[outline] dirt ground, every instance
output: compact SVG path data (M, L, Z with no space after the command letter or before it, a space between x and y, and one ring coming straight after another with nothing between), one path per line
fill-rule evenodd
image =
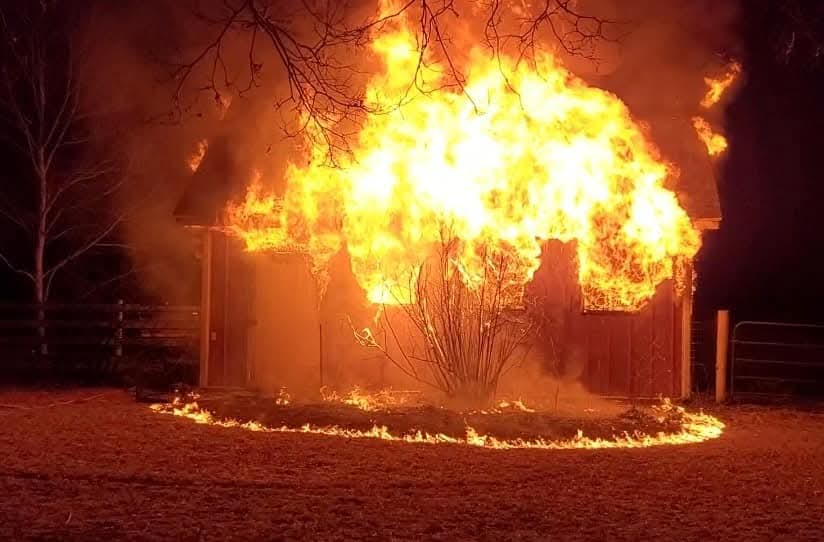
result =
M422 445L295 434L270 434L195 424L191 420L156 414L121 390L86 390L53 392L2 391L0 399L0 539L80 540L95 539L173 540L348 540L352 539L527 540L824 540L824 413L760 407L727 407L715 412L728 426L721 439L693 445L627 450L488 450L450 445Z

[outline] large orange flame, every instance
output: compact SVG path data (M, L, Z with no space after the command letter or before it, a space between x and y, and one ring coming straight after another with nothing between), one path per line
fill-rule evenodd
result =
M367 110L381 110L367 116L349 155L330 168L325 146L312 147L307 165L289 164L286 173L286 189L281 197L265 191L260 182L253 182L245 200L228 207L227 227L244 240L248 249L300 251L310 256L318 273L323 271L330 257L346 245L354 275L372 302L405 304L413 299L409 288L422 261L441 239L445 226L460 244L456 265L469 285L481 275L490 249L511 259L507 280L522 291L538 267L543 243L553 239L576 244L579 280L587 308L601 310L637 310L653 295L658 284L673 276L677 260L691 258L699 248L700 236L666 182L675 175L620 99L573 76L549 53L540 53L532 64L504 56L493 58L480 49L470 51L466 82L460 91L442 83L446 70L434 58L421 63L415 36L398 20L394 29L383 29L372 45L383 62L383 70L373 76L366 91Z

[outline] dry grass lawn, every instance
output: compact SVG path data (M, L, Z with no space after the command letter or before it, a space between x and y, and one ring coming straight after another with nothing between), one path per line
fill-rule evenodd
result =
M395 539L486 540L811 540L824 539L824 413L734 406L716 411L729 427L720 439L697 445L634 450L500 451L448 445L419 445L296 434L269 434L194 424L189 420L156 414L120 390L86 390L54 392L0 391L0 539L77 540L102 539L163 540Z

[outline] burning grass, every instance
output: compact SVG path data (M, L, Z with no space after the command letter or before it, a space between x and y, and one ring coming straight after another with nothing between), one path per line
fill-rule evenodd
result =
M561 449L642 448L663 445L698 443L721 436L725 424L715 417L701 413L692 413L666 400L648 409L631 408L617 417L589 416L568 417L534 410L520 401L500 401L491 410L457 411L425 404L415 404L386 391L371 395L356 389L344 395L325 393L323 403L285 404L278 399L247 394L236 394L219 397L176 398L169 404L156 404L151 407L156 412L189 418L199 423L271 433L304 433L361 439L365 438L411 443L467 445L495 449Z

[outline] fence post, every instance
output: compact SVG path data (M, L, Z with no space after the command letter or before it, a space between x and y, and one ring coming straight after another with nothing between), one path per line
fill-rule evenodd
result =
M39 303L37 311L38 334L39 342L39 354L41 358L47 356L49 352L49 348L47 340L46 331L47 324L45 306L43 303Z
M681 299L681 309L680 313L681 319L681 386L680 395L682 399L687 399L691 396L692 388L692 356L691 352L692 346L692 323L693 295L692 291L693 285L693 277L692 264L687 264L685 271L685 283L686 287Z
M715 390L716 401L720 403L726 401L727 397L727 369L729 334L729 310L720 310L717 312L716 335L716 367Z
M124 311L123 312L124 305L124 301L120 298L117 303L119 308L116 318L115 345L116 343L115 356L119 358L122 357L123 349L122 350L123 333Z

